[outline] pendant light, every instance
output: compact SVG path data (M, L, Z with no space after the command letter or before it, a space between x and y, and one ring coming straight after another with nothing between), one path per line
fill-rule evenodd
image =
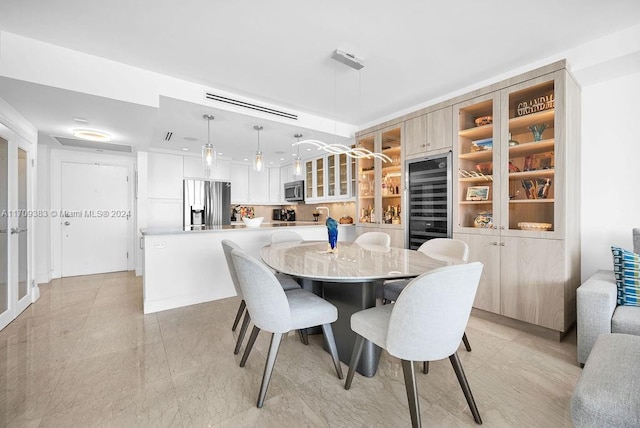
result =
M207 143L202 146L202 159L205 169L205 173L206 177L210 176L212 166L214 166L217 160L217 155L216 151L214 147L211 143L210 134L210 122L214 119L214 115L206 114L202 117L207 120L207 127L208 131L207 136Z
M263 128L263 127L259 125L255 125L254 128L257 132L257 144L258 142L254 163L254 167L255 171L259 172L263 170L263 157L262 153L260 149L260 132Z
M293 173L294 177L298 177L302 176L302 164L300 154L300 147L299 145L300 139L303 135L298 133L293 135L297 140L298 141L297 148L297 154L294 161L293 168Z

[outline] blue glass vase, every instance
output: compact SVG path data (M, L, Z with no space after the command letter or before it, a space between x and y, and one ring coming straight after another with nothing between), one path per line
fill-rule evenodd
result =
M337 244L338 236L338 222L330 217L326 219L326 224L328 232L328 240L330 247L332 251L336 248Z
M543 132L548 126L549 125L543 123L543 124L539 125L535 125L529 126L529 130L533 133L534 141L542 141L542 136Z

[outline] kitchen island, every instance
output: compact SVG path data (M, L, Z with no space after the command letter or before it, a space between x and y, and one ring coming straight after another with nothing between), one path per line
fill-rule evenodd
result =
M169 228L156 228L140 229L143 236L143 305L145 314L236 296L221 244L222 239L231 239L253 257L260 259L260 249L270 243L271 234L282 229L292 230L301 235L304 240L327 240L327 229L324 224L311 222L278 222L276 223L264 223L259 227L248 227L238 224L197 229ZM338 237L340 241L352 242L355 238L355 225L340 225Z

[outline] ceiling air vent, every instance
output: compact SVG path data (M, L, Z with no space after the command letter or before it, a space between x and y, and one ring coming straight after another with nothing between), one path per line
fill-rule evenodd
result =
M233 105L266 113L279 116L294 120L298 120L298 116L296 114L285 112L262 106L218 95L206 92L205 94L205 98L211 100Z
M173 135L173 133L171 132L167 132L165 135L164 141L170 141Z
M124 145L91 141L71 138L61 137L54 137L61 145L69 147L73 147L84 148L94 150L106 150L119 152L132 153L132 148L128 145Z

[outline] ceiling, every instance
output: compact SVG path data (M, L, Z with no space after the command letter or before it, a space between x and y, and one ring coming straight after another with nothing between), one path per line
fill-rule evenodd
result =
M466 87L640 23L640 3L636 0L540 0L535 3L461 0L445 2L408 0L398 3L366 0L311 2L287 0L226 2L205 0L178 2L166 0L135 0L45 2L34 0L2 0L0 7L0 30L75 50L280 106L283 110L307 113L360 127ZM116 142L142 148L188 149L195 154L207 139L205 113L217 116L211 124L212 141L223 156L241 160L252 156L257 144L256 123L264 126L260 142L269 162L284 163L291 158L293 134L300 131L305 137L345 143L345 139L333 135L272 121L161 96L158 109L7 78L0 76L0 96L38 128L44 141L48 135L69 136L73 116L87 118L90 126L112 133ZM354 54L366 65L358 72L329 58L336 48ZM167 132L174 132L170 142L163 140Z

